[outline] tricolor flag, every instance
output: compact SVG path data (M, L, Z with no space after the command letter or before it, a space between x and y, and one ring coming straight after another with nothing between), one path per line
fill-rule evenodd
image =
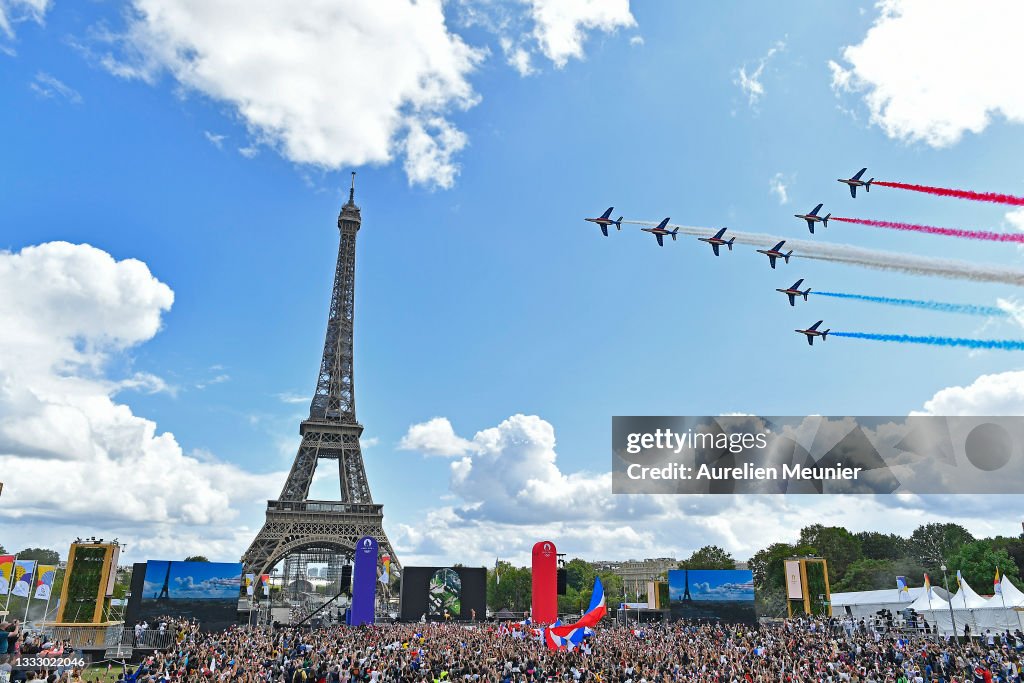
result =
M54 565L39 565L37 575L35 590L33 597L37 599L49 600L52 586L54 581L57 567Z
M590 604L587 611L576 623L562 626L552 626L545 630L545 641L549 649L562 650L571 650L576 648L582 641L586 631L596 625L606 614L606 603L603 585L599 576L596 576Z
M11 589L11 594L22 597L29 597L31 591L32 579L35 567L35 560L18 560L14 562L13 586Z
M15 557L12 555L0 555L0 595L5 595L9 593L11 579Z
M993 587L994 587L994 595L1001 595L1002 591L1000 573L997 565L995 572Z

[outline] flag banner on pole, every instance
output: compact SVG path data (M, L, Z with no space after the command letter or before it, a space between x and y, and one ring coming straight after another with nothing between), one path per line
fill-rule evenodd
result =
M13 586L10 594L22 597L29 597L31 590L31 586L32 576L34 572L35 564L35 560L17 560L14 565Z
M380 582L386 586L390 581L390 567L391 559L389 555L384 555L381 559L383 569L379 579Z
M0 555L0 595L5 595L9 593L11 579L13 571L13 567L15 556L11 555Z
M496 556L495 567L495 573L496 585L500 585L499 561L497 557Z
M270 576L269 574L262 574L260 578L261 583L263 590L263 596L270 596L270 586L269 582Z
M1002 589L1000 573L998 566L997 565L995 572L993 587L994 589L994 595L999 594L997 595L1002 595Z
M923 584L925 593L929 596L929 600L931 596L931 586L929 577L926 572L924 575L924 582Z
M962 588L962 581L961 570L958 569L956 573L956 579L958 590Z
M896 582L898 593L898 597L900 600L904 600L905 595L909 596L909 589L907 584L906 577L902 576L896 576Z
M246 589L246 593L249 597L254 595L255 574L251 573L244 574L244 578Z
M36 599L49 600L57 569L56 565L39 565L33 597Z

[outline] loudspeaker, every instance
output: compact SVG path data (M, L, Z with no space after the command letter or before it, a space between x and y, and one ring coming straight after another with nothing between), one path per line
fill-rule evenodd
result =
M564 567L557 569L557 595L565 595L567 588L567 571Z
M352 571L352 565L347 564L342 566L342 570L340 580L339 592L351 595Z

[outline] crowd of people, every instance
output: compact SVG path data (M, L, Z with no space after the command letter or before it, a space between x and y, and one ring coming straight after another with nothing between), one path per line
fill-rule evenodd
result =
M855 622L836 619L796 619L754 626L679 622L639 627L599 625L581 647L573 651L553 651L532 637L513 637L493 623L461 624L446 623L377 625L354 628L335 626L311 629L234 626L219 632L204 632L196 622L166 622L165 627L175 632L173 645L144 656L141 663L125 666L117 676L118 683L538 683L917 683L1021 683L1024 636L1021 632L993 634L971 639L946 639L929 634L907 635L883 632ZM94 683L89 671L78 670L25 672L24 679L50 683ZM15 646L5 657L25 653L28 641L16 629L7 631Z

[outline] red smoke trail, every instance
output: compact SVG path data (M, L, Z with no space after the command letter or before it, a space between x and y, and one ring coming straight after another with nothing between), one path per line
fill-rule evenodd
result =
M1005 194L986 192L978 192L904 183L879 181L875 180L871 185L901 189L943 196L979 201L1020 206L1024 206L1024 198Z
M1024 233L1003 233L987 231L974 231L905 223L833 216L830 220L900 230L909 231L971 239L1001 242L1024 243Z

